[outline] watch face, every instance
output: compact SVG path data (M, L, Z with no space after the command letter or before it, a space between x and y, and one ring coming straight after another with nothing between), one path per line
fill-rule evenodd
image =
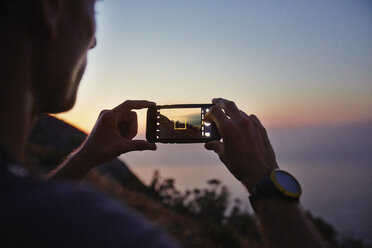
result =
M298 182L293 176L288 173L284 171L278 170L276 170L272 176L272 180L276 187L281 191L288 196L292 197L297 198L301 195L301 188L299 183Z

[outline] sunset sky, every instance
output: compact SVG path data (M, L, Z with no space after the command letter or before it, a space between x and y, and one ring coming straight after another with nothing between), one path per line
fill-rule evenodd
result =
M369 190L372 186L371 176L372 118L372 0L296 0L290 1L238 0L105 0L97 2L97 47L90 52L88 66L79 91L76 105L72 110L57 116L89 132L93 126L101 109L111 109L127 99L145 99L154 101L161 105L175 103L210 103L213 97L222 97L233 100L244 112L256 114L267 128L281 168L292 172L300 180L304 190L303 204L305 208L333 223L341 233L351 230L356 236L365 238L372 244L370 219L372 206ZM212 177L219 178L231 188L233 193L248 204L247 193L239 182L232 177L213 152L207 152L200 144L187 145L159 145L156 152L133 152L120 156L142 181L149 183L154 169L161 169L162 175L174 178L181 187L200 185ZM139 138L144 138L146 110L139 112Z
M97 2L97 47L90 52L88 66L79 91L76 106L70 111L57 116L87 131L91 129L101 109L111 108L127 99L148 99L160 104L181 103L209 103L213 97L224 97L235 101L244 112L257 114L266 126L296 126L316 124L359 122L372 119L372 1L335 1L300 1L194 0L128 0L108 0ZM140 111L140 131L144 132L145 111Z

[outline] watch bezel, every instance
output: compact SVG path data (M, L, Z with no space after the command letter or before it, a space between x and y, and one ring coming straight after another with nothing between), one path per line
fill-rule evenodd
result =
M301 196L302 192L301 186L294 176L293 176L289 173L283 170L280 170L276 169L278 170L273 170L270 175L270 178L274 185L280 192L289 197L297 199ZM288 175L298 186L299 190L297 193L291 192L285 189L278 181L276 177L276 174L279 172L284 173Z

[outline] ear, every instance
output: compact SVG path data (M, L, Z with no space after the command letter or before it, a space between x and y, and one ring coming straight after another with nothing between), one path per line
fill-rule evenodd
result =
M58 29L64 9L64 1L66 0L37 0L38 4L38 9L37 14L39 18L38 18L41 23L42 27L44 30L45 34L49 36L49 38L54 39L57 35L59 30Z

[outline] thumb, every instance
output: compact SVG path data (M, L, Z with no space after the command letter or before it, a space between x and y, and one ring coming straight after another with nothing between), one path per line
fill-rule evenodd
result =
M219 155L222 155L223 151L223 146L222 142L215 140L214 141L210 141L206 143L205 144L205 148L208 150L212 150Z
M135 151L152 150L156 150L157 148L156 144L147 142L148 141L142 140L126 140L124 144L125 149L127 152L131 151Z

